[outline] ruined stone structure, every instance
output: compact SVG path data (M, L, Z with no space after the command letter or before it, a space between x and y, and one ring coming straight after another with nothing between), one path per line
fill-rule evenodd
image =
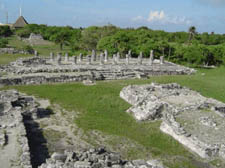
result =
M46 143L44 139L40 139L41 135L37 136L36 131L37 133L39 129L35 123L39 119L46 117L48 113L47 109L41 108L39 103L37 103L34 97L27 96L20 93L14 90L9 90L7 91L0 91L0 159L1 167L8 168L17 168L21 167L26 168L63 168L79 168L83 167L88 168L105 168L109 167L130 168L138 168L142 167L151 168L163 168L163 165L159 161L153 160L146 161L142 160L136 160L130 161L122 160L120 155L116 153L106 151L104 147L93 149L86 149L86 148L75 151L71 151L64 149L65 151L60 153L55 151L51 156L43 156L43 152L42 145ZM35 142L38 138L41 144L36 144Z
M163 165L159 162L155 160L143 161L145 160L138 160L128 161L122 160L120 155L118 154L106 151L104 148L100 148L96 149L91 149L82 151L72 152L64 151L66 152L62 154L58 153L54 153L51 157L51 158L47 160L47 162L39 167L40 168L51 168L49 167L59 168L63 167L68 168L111 168L109 167L118 168L163 168Z
M30 148L28 142L27 133L24 124L24 116L29 114L30 115L36 112L35 105L31 97L24 97L17 92L12 90L10 91L1 91L0 94L0 154L0 160L1 166L7 168L16 166L27 168L32 168L31 163L31 159ZM13 165L13 162L18 162L19 165ZM29 108L25 107L29 106Z
M54 53L50 53L50 58L44 58L38 57L38 52L34 58L26 59L20 59L14 62L7 66L0 67L0 72L4 72L6 75L0 78L0 84L6 85L37 84L59 82L66 82L81 81L89 79L96 80L108 80L125 79L142 78L146 78L151 76L164 75L176 75L191 74L195 72L195 70L164 61L164 57L161 57L161 61L159 60L154 60L153 55L153 51L151 51L151 57L144 59L141 52L139 58L131 58L131 50L127 55L126 59L121 59L119 53L115 54L111 60L108 56L108 52L106 51L97 56L95 51L93 51L92 54L83 58L82 54L79 55L78 60L76 56L69 57L67 53L64 57L61 53L58 53L56 57L54 57Z
M163 121L160 128L162 132L168 134L185 146L203 158L212 158L219 157L225 160L225 137L224 133L225 123L224 119L225 115L225 104L214 99L204 97L198 93L189 89L176 84L167 84L161 85L152 83L151 85L135 86L129 86L123 89L120 94L121 98L122 98L132 105L132 107L126 111L131 113L137 121L156 120L160 119Z

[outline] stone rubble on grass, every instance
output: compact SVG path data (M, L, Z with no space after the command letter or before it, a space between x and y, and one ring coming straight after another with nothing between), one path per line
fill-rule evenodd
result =
M172 137L191 150L203 158L210 158L219 157L225 159L225 133L224 135L225 123L224 117L225 111L225 104L214 99L204 97L198 93L187 88L174 83L170 84L151 84L139 86L137 85L133 85L123 88L119 96L132 105L127 111L133 115L136 120L141 121L161 119L163 121L160 127L161 131L172 136Z
M128 161L122 160L120 155L118 154L106 151L104 148L99 148L95 149L91 149L82 151L74 152L65 151L64 153L53 153L51 157L52 158L47 159L46 163L42 164L39 168L87 168L111 168L109 167L116 168L164 168L162 164L159 161L155 160L143 161L145 160L138 160Z

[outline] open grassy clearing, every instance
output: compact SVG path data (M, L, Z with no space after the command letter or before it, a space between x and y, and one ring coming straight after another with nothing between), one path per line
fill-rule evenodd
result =
M65 52L69 52L70 50L68 46L65 46L63 50L61 52L59 45L56 44L52 42L46 41L42 44L32 46L33 48L39 52L40 56L49 56L51 51L55 53L60 52L64 54ZM1 54L0 57L0 65L5 64L7 64L13 61L14 61L19 58L27 57L31 57L33 55L17 54ZM19 40L16 36L14 36L7 38L9 39L9 43L8 46L18 49L22 50L25 46L29 45L29 44L23 41Z
M172 168L180 168L181 165L184 168L196 168L200 166L193 160L194 156L190 153L181 145L170 137L160 132L159 128L160 124L160 121L148 123L150 122L140 123L136 122L130 115L125 112L130 106L124 100L120 99L119 94L122 88L130 84L144 84L153 82L164 83L168 83L175 82L193 89L200 92L204 96L215 98L221 101L225 102L225 90L224 92L225 84L225 67L212 70L202 69L195 75L191 76L167 76L153 77L147 80L139 80L107 81L99 82L94 86L85 86L81 83L63 84L32 86L18 86L13 88L17 89L20 91L40 97L49 99L52 103L56 103L68 110L74 110L80 112L79 118L74 122L85 131L98 130L107 135L115 135L128 138L146 147L151 154L155 157L163 160L165 164ZM135 159L137 154L134 151L130 157Z

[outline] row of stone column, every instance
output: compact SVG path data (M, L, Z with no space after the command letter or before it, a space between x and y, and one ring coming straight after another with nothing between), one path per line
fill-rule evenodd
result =
M86 63L89 64L91 64L97 61L97 56L95 50L93 50L92 53L92 55L87 55L86 59ZM108 53L106 49L105 52L100 54L99 58L100 62L100 65L104 65L102 64L109 62ZM58 53L55 60L54 53L51 52L50 55L50 59L52 62L56 60L57 63L60 64L61 64L62 60L62 54L60 53ZM77 59L77 57L75 56L72 57L72 63L74 64L81 63L83 60L83 55L81 52ZM115 65L119 63L120 61L120 53L118 52L117 54L113 54L112 63ZM125 61L126 65L128 65L130 64L130 60L132 57L131 52L130 50L126 56ZM152 65L154 61L154 51L152 50L151 49L149 61L149 65ZM143 61L143 52L140 52L139 56L138 57L138 64L141 65ZM65 54L65 58L64 60L65 62L69 62L69 58L68 53ZM163 64L164 62L164 56L161 56L160 59L160 64Z

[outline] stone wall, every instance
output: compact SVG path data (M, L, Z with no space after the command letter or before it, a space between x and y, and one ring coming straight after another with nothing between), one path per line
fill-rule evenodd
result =
M155 84L150 85L136 86L129 86L124 88L120 93L120 97L122 98L133 106L126 111L133 115L135 119L139 121L154 120L161 120L163 121L160 127L161 131L171 136L185 146L203 158L213 158L218 157L225 159L224 154L225 149L223 129L225 128L224 114L223 109L225 108L225 104L214 99L207 98L202 96L198 93L189 89L176 84L165 84L163 85Z
M74 57L69 58L67 54L63 60L60 54L57 56L57 60L53 59L54 54L51 54L51 59L36 57L31 58L27 59L20 59L14 62L7 66L0 67L0 71L9 74L5 76L0 78L0 84L7 85L35 84L49 83L62 82L67 82L82 81L87 79L98 80L115 80L124 79L147 78L152 76L167 75L179 75L190 74L195 73L195 70L174 64L167 62L160 63L160 61L156 60L149 65L149 59L142 59L142 65L139 64L139 59L130 58L128 64L126 59L120 59L115 65L114 62L116 60L107 58L106 62L101 60L100 63L97 58L92 63L88 58L83 58L78 62L73 62L75 61Z

